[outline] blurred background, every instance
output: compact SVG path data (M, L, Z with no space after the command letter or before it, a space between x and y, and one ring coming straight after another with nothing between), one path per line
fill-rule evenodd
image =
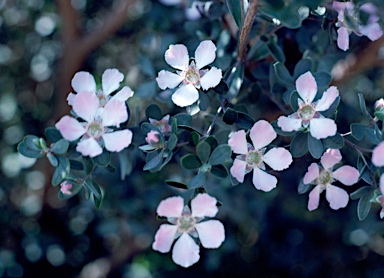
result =
M165 179L184 180L193 177L192 171L180 171L177 158L160 173L143 172L144 154L133 145L123 152L127 160L114 155L112 163L118 168L116 174L100 169L96 174L98 182L103 188L105 197L101 209L97 210L92 202L80 194L68 200L58 199L58 188L50 185L51 167L45 158L38 161L17 154L17 144L29 133L43 138L45 128L53 126L58 119L70 111L65 98L71 90L70 81L76 71L85 70L93 74L98 82L105 69L116 68L125 74L125 83L136 92L128 102L131 112L129 126L136 126L144 119L146 106L156 102L166 115L184 112L169 101L169 92L161 93L155 80L157 72L168 67L163 58L169 44L184 43L192 52L202 39L212 39L219 47L214 65L226 72L235 60L237 42L236 35L237 29L224 1L201 1L188 10L193 1L107 0L0 0L0 256L0 277L209 277L241 276L246 277L384 277L384 224L379 217L380 205L374 203L368 218L359 222L356 211L358 201L351 201L347 208L336 211L331 210L323 195L319 209L312 212L307 211L308 194L298 195L297 186L313 159L307 155L294 161L290 169L277 174L279 186L268 194L254 189L249 176L245 183L233 187L229 180L208 179L207 191L223 203L216 218L224 223L227 238L219 249L210 250L202 248L200 261L186 270L172 263L171 253L161 254L150 249L154 235L162 222L156 219L156 207L163 198L180 194L188 200L193 193L172 188L164 183ZM383 38L374 43L351 34L351 51L343 52L336 48L334 26L322 28L320 17L310 16L299 29L276 28L277 42L286 57L285 65L292 72L295 64L305 55L320 63L322 68L340 75L332 81L339 87L342 100L337 121L340 133L347 133L351 122L367 123L360 111L357 94L364 93L369 111L373 113L373 103L384 95ZM273 61L269 55L252 59L245 71L244 88L241 93L254 119L264 118L272 122L282 113L270 99L247 85L255 80L268 83L268 68ZM345 164L356 166L357 153L345 146L342 150ZM348 65L359 59L370 62L363 68L348 70ZM213 108L193 117L213 116L217 106ZM349 193L366 184L362 181L346 189ZM264 24L256 20L251 39ZM211 104L218 105L215 95L211 95ZM383 2L376 1L378 8L383 12ZM197 12L196 5L207 7ZM336 13L328 11L335 19ZM381 50L373 53L372 48ZM323 6L330 7L330 1Z

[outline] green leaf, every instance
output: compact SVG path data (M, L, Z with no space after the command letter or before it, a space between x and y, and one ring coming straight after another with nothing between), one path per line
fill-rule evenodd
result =
M58 161L57 157L51 153L49 151L47 154L47 157L50 163L53 167L57 167L59 162Z
M173 118L177 119L177 123L178 127L179 125L186 126L191 125L192 121L192 117L188 114L184 113L179 113L172 117Z
M51 127L45 129L45 134L47 138L50 142L54 143L58 141L63 138L60 132L60 131L55 128Z
M285 63L286 58L285 57L283 50L281 48L277 43L277 41L275 42L274 40L270 40L268 44L267 42L267 45L272 56L275 60L276 61L283 63Z
M190 145L193 147L196 147L200 140L200 135L196 132L191 132L190 137L189 135L189 140L188 140Z
M237 0L227 0L226 2L229 10L235 21L238 28L241 29L242 25L242 18L241 5L241 1Z
M87 179L84 184L89 190L97 199L101 198L102 194L100 188L98 184L90 179Z
M221 145L214 149L209 159L208 163L212 165L216 165L225 163L227 161L231 158L232 151L230 146L225 144L223 145Z
M66 153L68 149L69 145L69 143L68 141L64 139L61 139L55 143L53 143L51 150L53 153L62 155Z
M229 87L227 83L222 79L219 84L215 87L213 89L217 94L221 95L225 95L229 91Z
M369 142L371 142L373 144L377 145L381 143L381 132L377 129L375 129L368 127L365 130L365 135Z
M188 186L185 184L180 182L168 180L166 180L165 183L176 188L183 189L188 189Z
M211 148L211 150L212 150L218 147L218 142L216 138L216 137L211 135L211 136L206 137L204 141L205 142L209 144Z
M297 189L299 194L303 194L307 192L308 192L309 188L310 190L311 185L309 184L305 184L303 181L303 179L301 179Z
M300 76L305 73L309 71L311 71L312 65L312 60L307 58L303 58L305 59L300 60L296 65L294 69L293 78L295 80Z
M178 140L177 136L175 134L171 134L167 142L167 147L171 152L176 147Z
M308 149L311 154L314 158L318 159L322 156L323 152L323 146L322 141L314 138L308 133L308 137L307 135L308 141Z
M290 99L290 104L293 110L293 111L297 111L299 109L298 100L300 97L296 90L292 92Z
M58 161L58 165L54 172L51 183L54 186L58 185L61 181L67 177L70 171L70 164L68 159L64 157L59 156L58 158L57 156Z
M238 117L236 123L240 128L251 129L255 122L255 121L252 117L245 113L241 112L237 112Z
M364 186L355 191L350 194L350 198L353 200L356 200L360 198L365 195L370 194L373 190L374 192L374 188L369 186Z
M198 106L201 111L206 111L210 106L210 100L207 94L201 91L199 93L199 101Z
M234 110L230 108L227 108L223 116L223 120L226 124L231 125L232 125L237 122L238 117L237 112Z
M192 154L187 154L181 158L181 165L186 169L191 170L196 169L202 166L202 164L200 160L196 155Z
M156 104L152 104L148 106L146 110L146 116L149 121L149 118L157 120L161 120L163 117L163 115L160 107Z
M371 185L373 185L373 181L372 177L376 171L376 167L371 163L370 159L364 155L366 159L365 160L367 164L365 164L365 163L361 157L359 155L357 162L357 167L360 174L360 178L364 180L367 183Z
M332 80L332 75L327 72L323 71L319 72L317 72L313 74L314 77L316 81L318 89L319 90L323 91L325 87L326 88L327 88Z
M35 150L27 147L27 146L24 141L23 141L19 143L17 147L18 152L23 155L30 158L40 158L44 156L44 154L40 151L42 150Z
M367 110L365 102L364 95L361 93L358 94L358 95L360 107L363 114L364 115L368 117L370 119L372 119L372 117L368 111Z
M228 177L229 173L228 175L228 170L223 165L219 164L220 165L216 165L212 166L211 170L210 172L217 177L221 178L225 178Z
M373 197L374 191L372 191L363 195L360 199L358 203L357 210L357 212L359 220L363 220L367 217L371 207L371 198Z
M287 86L287 87L292 86L294 86L293 78L291 76L288 70L283 63L279 62L277 62L273 64L273 65L276 75L280 82Z
M82 158L84 167L85 174L88 175L93 171L94 165L93 161L90 157L86 156L88 157L83 156Z
M223 79L227 82L229 88L228 92L225 96L230 100L231 100L237 96L243 83L244 75L244 66L241 64L236 64L236 65L226 72L226 73Z
M102 204L102 201L103 199L101 195L100 198L97 198L93 193L93 197L94 203L97 209L100 209Z
M110 162L111 158L110 152L109 152L105 150L101 154L97 156L92 158L93 162L97 165L102 167L106 167Z
M42 139L38 137L33 135L28 135L24 137L23 141L29 149L37 151L41 151L45 149L44 148L43 149L40 143L40 139Z
M366 125L365 125L358 123L353 123L350 125L351 133L351 134L356 140L361 141L364 137L365 133Z
M328 117L328 118L332 116L336 111L340 102L340 98L339 95L327 110L321 112L321 113L324 117Z
M322 144L323 142L324 149L332 148L333 149L341 149L344 145L344 140L340 133L337 133L333 136L331 136L324 139L322 139Z
M206 181L206 173L202 172L200 172L188 182L188 189L193 189L204 186L204 185Z
M70 168L73 170L77 170L82 171L84 170L84 167L82 163L76 160L69 159L71 160L69 160L70 164Z
M374 113L375 117L377 117L379 120L384 121L384 109L380 109L379 111L375 111Z
M163 161L163 155L164 149L162 149L158 154L157 151L154 151L150 153L148 153L146 159L147 163L145 164L143 169L144 171L149 170L153 170L160 166Z
M290 147L290 150L293 157L300 157L307 153L308 149L308 137L307 139L308 133L299 132L292 140Z
M207 142L203 141L198 144L196 149L197 155L202 163L204 164L207 163L208 160L211 153L211 147Z

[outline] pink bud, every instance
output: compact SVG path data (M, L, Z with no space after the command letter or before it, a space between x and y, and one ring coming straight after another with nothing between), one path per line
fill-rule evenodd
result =
M374 107L376 111L380 110L384 108L384 99L382 98L378 100L377 100L374 105Z
M155 131L156 130L151 130L147 135L145 139L147 143L151 146L156 146L159 141L160 136L159 132Z
M60 186L61 186L61 187L60 191L65 195L70 195L72 194L71 190L72 188L72 184L67 181L63 181L65 182L62 182Z

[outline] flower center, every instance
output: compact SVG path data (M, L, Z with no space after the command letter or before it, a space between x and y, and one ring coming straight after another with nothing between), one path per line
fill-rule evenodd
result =
M95 138L96 139L101 137L104 133L104 128L102 124L98 122L92 122L88 124L86 133L91 137Z
M324 171L321 172L320 175L318 179L319 184L324 185L329 184L333 182L333 180L332 176L330 172L324 170Z
M262 154L258 151L250 151L246 156L246 161L248 165L249 166L253 168L260 165L262 162Z
M313 106L311 105L305 105L301 107L298 112L299 117L304 121L308 121L312 119L314 116L316 112Z
M195 84L199 81L200 77L200 75L198 71L195 67L189 67L185 74L185 79L187 83Z
M182 215L178 220L177 224L178 228L178 232L182 233L185 232L187 233L194 229L196 222L195 218L188 214L184 214L186 215Z

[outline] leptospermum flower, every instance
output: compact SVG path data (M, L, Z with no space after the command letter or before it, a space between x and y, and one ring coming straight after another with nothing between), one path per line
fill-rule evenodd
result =
M157 120L150 118L149 117L149 122L153 125L157 127L164 135L171 131L171 125L169 125L169 123L170 115L165 115L161 120Z
M216 47L212 41L207 40L200 43L195 52L195 58L190 60L186 46L182 44L170 45L165 54L165 60L169 65L178 70L176 74L165 70L160 71L156 80L159 86L163 90L167 88L174 89L180 84L179 88L176 90L172 96L172 101L177 105L181 107L189 106L198 101L199 97L198 89L208 90L210 88L217 86L222 78L222 70L212 66L209 70L203 68L214 61L216 56Z
M372 162L375 166L379 167L383 167L384 165L384 142L381 142L380 144L376 146L373 150L372 157ZM379 185L380 191L382 195L381 195L376 198L376 201L382 205L382 209L380 213L380 217L384 219L384 174L382 174L379 181Z
M108 69L103 72L102 78L102 90L97 90L95 81L94 77L90 73L82 71L75 74L71 82L71 84L75 92L79 93L82 92L91 92L95 93L99 100L100 107L104 107L109 100L115 100L119 101L124 102L133 95L133 91L127 86L125 86L114 95L112 97L111 94L119 88L121 83L124 79L124 75L116 69ZM68 104L72 106L75 98L77 94L70 93L67 98Z
M240 183L244 182L244 176L253 170L253 183L256 188L265 191L269 191L276 187L277 183L276 177L266 172L265 171L265 164L269 165L274 170L281 171L289 167L292 162L292 157L289 151L280 147L276 147L271 149L265 153L267 144L268 146L277 136L277 135L270 123L264 120L260 120L255 123L250 131L250 135L253 145L247 143L246 134L244 130L237 131L232 134L228 142L234 153L239 154L234 161L233 165L230 170L232 176L236 178Z
M326 189L326 197L332 209L337 210L346 207L349 201L349 195L345 190L333 185L333 182L337 180L344 184L349 186L354 184L358 181L359 173L357 169L351 166L346 165L342 166L335 170L332 170L334 166L341 161L342 157L340 151L335 149L328 149L321 158L321 166L313 162L308 168L308 170L303 179L303 184L316 184L315 188L309 193L308 209L311 211L317 209L319 205L320 195Z
M330 87L324 92L322 97L317 101L313 102L317 92L317 84L315 79L310 72L306 72L299 77L296 81L296 89L300 97L298 101L299 108L298 111L288 116L279 116L277 124L282 130L288 132L297 131L303 128L308 128L312 137L319 139L323 139L336 134L337 127L333 119L325 118L320 112L328 109L339 95L338 89L334 86Z
M199 246L194 239L198 237L203 247L208 248L216 248L220 247L225 238L224 226L219 220L213 220L201 221L207 217L214 217L218 211L216 204L218 200L205 193L196 196L191 202L191 210L188 206L184 206L184 201L182 197L171 197L161 201L157 209L157 214L162 217L167 217L168 222L172 224L162 224L157 232L155 236L155 240L152 246L153 249L162 253L166 253L170 251L173 241L177 239L174 245L172 253L172 258L175 263L184 267L188 267L196 263L200 259L199 250Z
M114 131L108 127L116 126L118 128L120 124L128 119L128 115L125 103L117 100L109 100L102 111L99 108L99 99L94 92L86 91L82 91L75 96L73 103L73 111L86 122L80 122L74 118L69 116L65 116L58 121L55 126L66 140L73 141L81 138L77 145L76 150L85 156L94 157L101 154L103 145L109 151L118 152L130 145L132 138L132 133L129 129Z
M345 51L349 49L349 34L353 32L359 36L367 36L371 41L375 41L383 35L383 32L378 22L379 18L377 15L377 8L371 3L366 3L362 5L358 8L351 2L343 2L333 1L333 7L338 13L338 21L335 26L339 27L338 32L337 44L339 48ZM359 10L363 11L369 14L367 25L362 25L359 16Z

